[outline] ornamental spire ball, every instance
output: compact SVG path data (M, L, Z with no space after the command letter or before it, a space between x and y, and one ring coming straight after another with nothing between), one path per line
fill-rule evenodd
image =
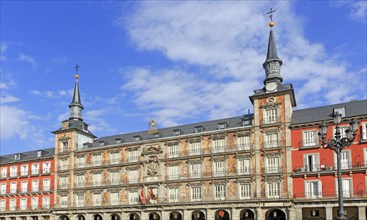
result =
M271 21L269 22L269 26L271 29L274 25L273 18L272 20L273 13L277 10L273 10L271 7L270 10L270 11L265 14L268 14Z
M269 21L269 26L271 29L274 25L274 22L272 21L270 23Z

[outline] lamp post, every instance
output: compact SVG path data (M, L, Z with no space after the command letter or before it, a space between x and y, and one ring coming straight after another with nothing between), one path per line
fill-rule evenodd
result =
M343 148L350 146L353 142L357 133L358 127L358 121L354 121L350 122L350 126L345 132L346 137L342 137L341 134L339 125L342 119L342 115L338 112L337 112L332 115L335 126L335 134L328 140L326 140L327 126L324 121L320 126L320 130L319 135L321 143L323 148L327 148L332 150L336 153L337 157L337 162L338 184L338 198L339 208L337 216L337 220L347 220L343 204L342 178L341 175L341 152Z

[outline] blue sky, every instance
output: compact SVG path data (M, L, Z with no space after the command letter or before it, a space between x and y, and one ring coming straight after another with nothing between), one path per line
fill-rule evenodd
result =
M184 1L1 1L1 83L1 132L0 155L37 149L53 147L54 137L51 132L59 128L62 120L67 120L74 82L74 64L79 64L81 97L84 107L83 118L98 137L147 129L149 120L153 118L163 127L245 114L252 106L248 98L255 89L262 88L265 75L262 65L265 59L269 28L269 19L265 14L271 6L278 11L274 15L275 25L274 29L278 53L283 62L281 73L285 82L293 84L299 109L359 99L366 99L367 88L366 1Z

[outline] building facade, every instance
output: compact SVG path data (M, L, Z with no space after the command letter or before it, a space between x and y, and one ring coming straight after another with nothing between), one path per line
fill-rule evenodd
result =
M354 101L350 102L310 109L295 111L293 117L291 126L292 134L293 185L298 186L293 189L294 204L297 210L298 214L308 219L322 218L325 219L336 219L338 207L338 202L336 153L332 150L323 148L320 144L318 136L319 126L323 121L329 124L333 124L332 119L329 115L337 111L342 114L343 120L340 125L342 138L346 135L345 130L349 127L349 123L354 120L359 120L359 127L357 135L352 145L343 149L341 153L341 162L344 205L347 212L348 219L352 220L362 219L366 219L366 212L367 204L366 193L367 187L366 183L367 179L367 134L366 130L367 120L367 101ZM331 137L335 132L335 125L328 127L327 137Z
M38 150L29 152L25 152L11 155L1 156L0 161L0 220L50 220L52 215L51 211L54 203L54 148L50 149Z

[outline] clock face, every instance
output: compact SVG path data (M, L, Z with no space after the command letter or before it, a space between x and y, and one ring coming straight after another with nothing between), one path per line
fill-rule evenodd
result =
M271 82L267 84L266 85L266 90L269 91L275 91L277 87L277 83L275 82Z

